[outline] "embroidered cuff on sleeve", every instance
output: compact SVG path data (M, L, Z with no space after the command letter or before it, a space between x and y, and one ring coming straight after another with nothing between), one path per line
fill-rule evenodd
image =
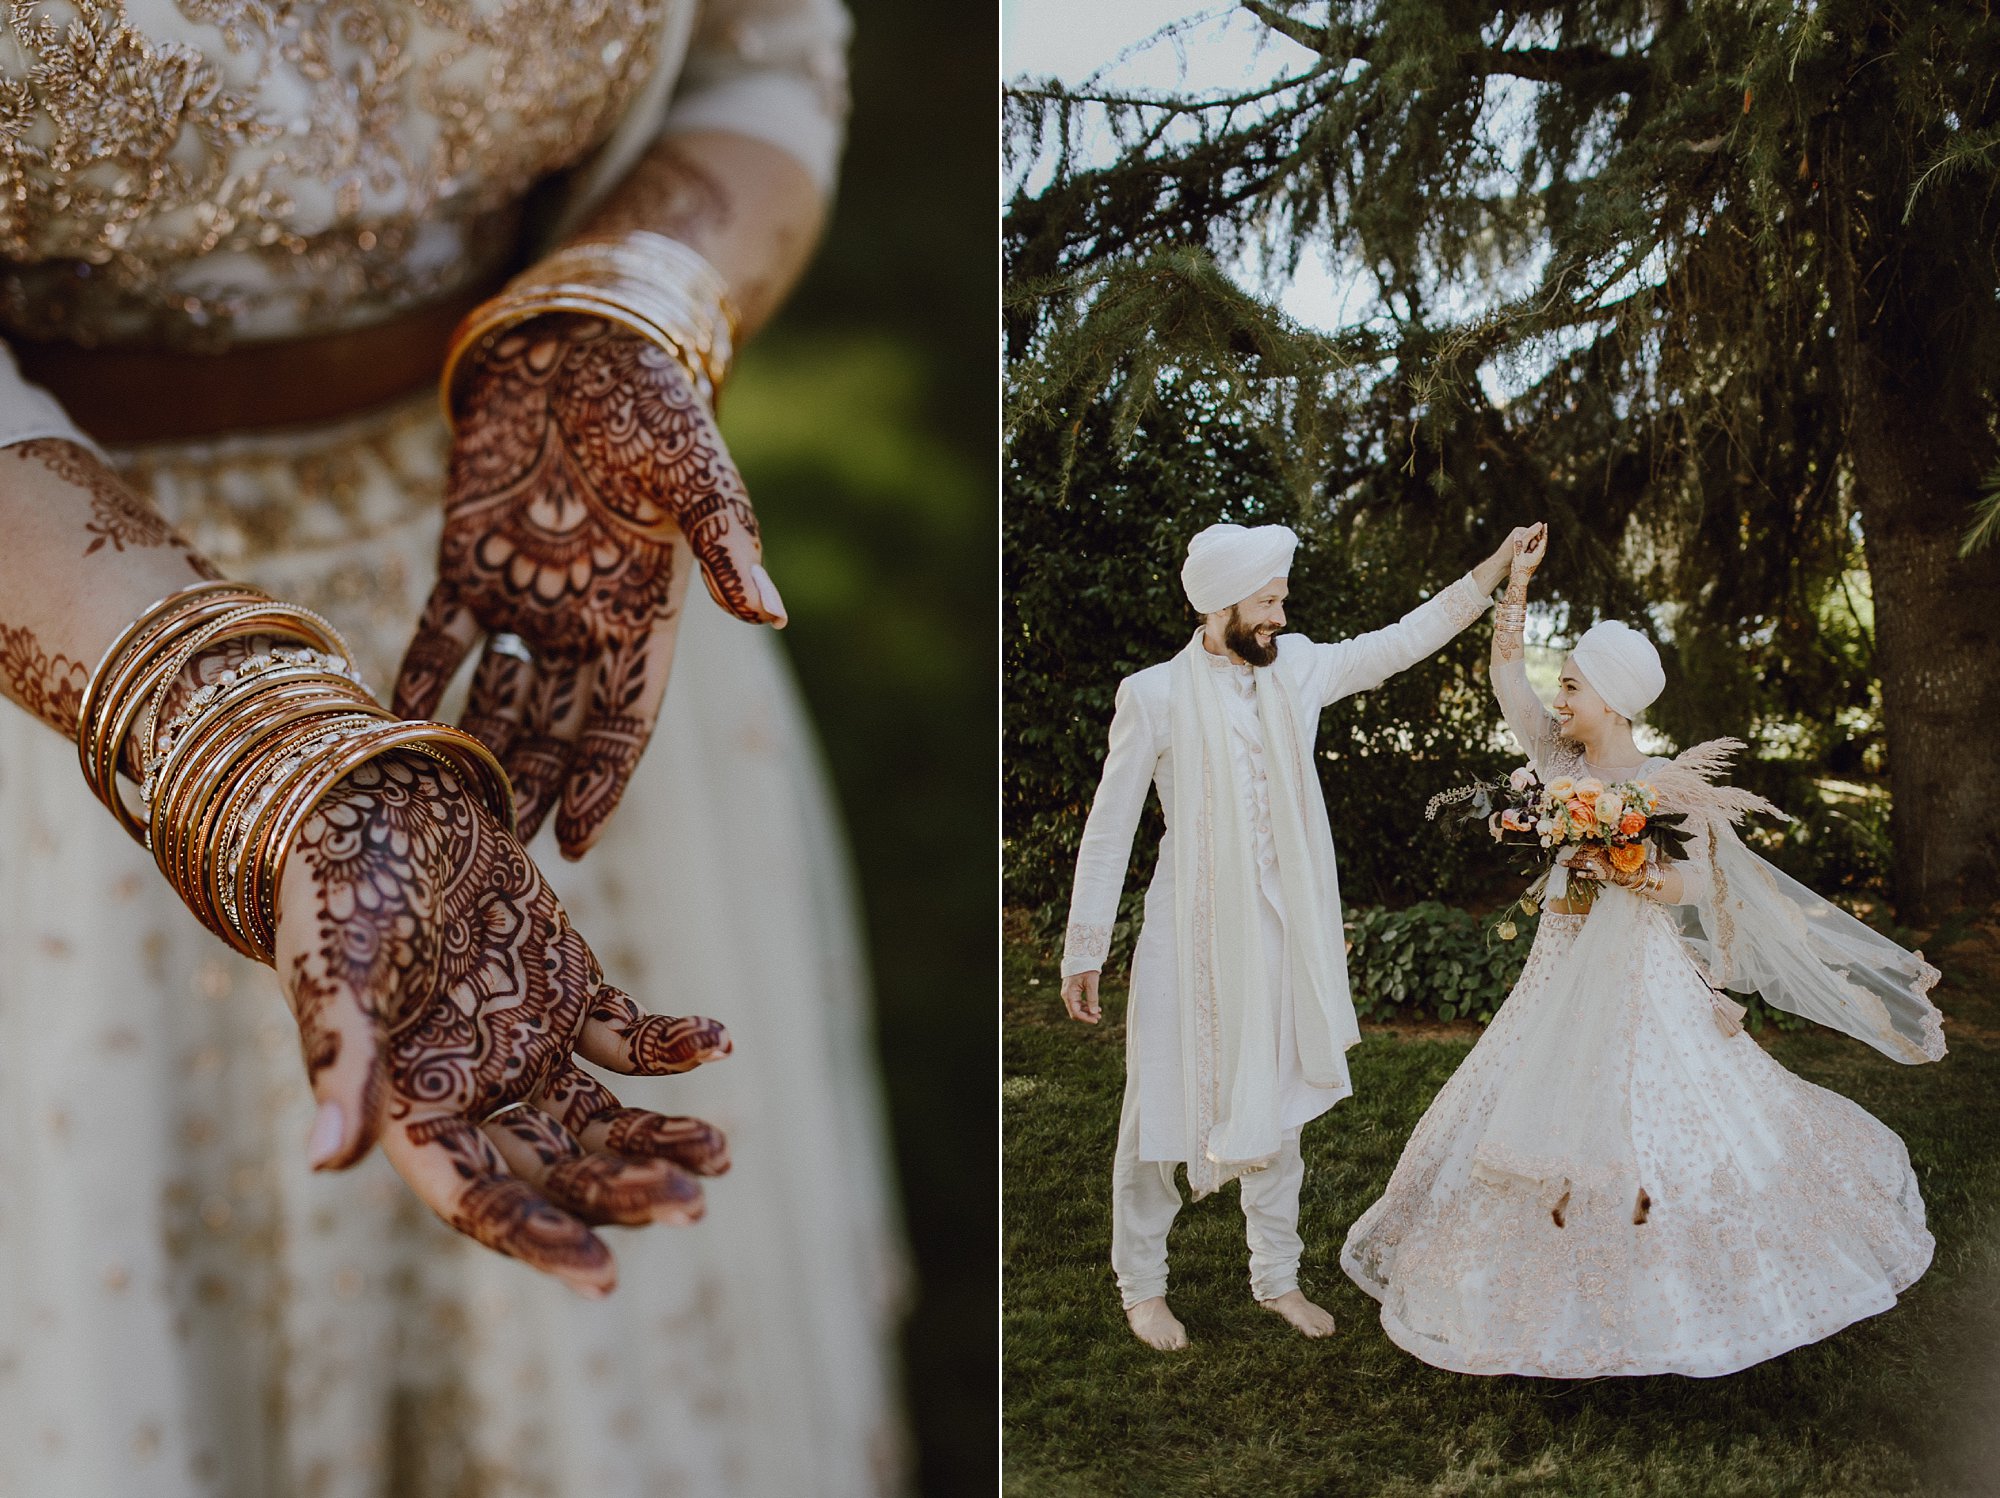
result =
M1065 977L1079 972L1100 970L1108 957L1113 927L1109 925L1088 925L1070 924L1067 929L1062 968Z
M1467 573L1451 585L1443 594L1446 616L1454 630L1462 630L1484 615L1491 599L1480 592L1471 574Z

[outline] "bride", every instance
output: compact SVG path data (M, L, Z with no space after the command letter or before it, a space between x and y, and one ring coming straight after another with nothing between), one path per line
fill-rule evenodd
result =
M1784 814L1758 796L1713 782L1741 742L1716 739L1669 760L1640 753L1631 723L1665 685L1657 653L1643 635L1616 621L1593 626L1565 662L1552 715L1528 685L1521 648L1526 587L1547 546L1545 528L1524 543L1496 623L1491 676L1504 716L1543 780L1647 781L1691 835L1680 860L1623 871L1592 849L1552 875L1545 914L1517 987L1416 1127L1384 1193L1351 1228L1341 1266L1380 1306L1389 1338L1425 1362L1461 1373L1572 1376L1733 1373L1883 1311L1928 1268L1934 1246L1905 1146L1890 1129L1848 1099L1791 1075L1743 1032L1728 986L1850 1034L1904 1063L1943 1055L1941 1018L1927 997L1939 973L1745 849L1734 828L1746 813ZM1589 905L1568 895L1572 880L1589 878L1600 892Z

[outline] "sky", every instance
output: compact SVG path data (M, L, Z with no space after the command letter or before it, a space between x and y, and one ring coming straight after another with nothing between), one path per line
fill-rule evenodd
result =
M1184 0L1002 0L1002 63L1005 79L1053 76L1073 86L1120 57L1121 52L1173 23L1186 23L1186 29L1171 40L1145 48L1106 71L1099 82L1137 89L1229 92L1297 70L1313 54L1285 38L1275 36L1256 19L1229 3L1188 3ZM1329 330L1349 320L1351 306L1366 293L1352 274L1336 276L1323 254L1308 253L1278 299L1285 313L1310 326ZM1245 283L1254 278L1254 267L1245 267Z

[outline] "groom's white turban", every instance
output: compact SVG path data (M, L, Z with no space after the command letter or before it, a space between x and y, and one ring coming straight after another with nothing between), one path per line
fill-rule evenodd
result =
M1228 522L1209 526L1192 539L1180 576L1189 601L1197 612L1207 614L1222 611L1248 598L1272 580L1288 574L1299 537L1290 527L1274 524L1248 528Z
M1641 711L1659 697L1666 681L1657 649L1649 639L1626 624L1613 620L1594 624L1577 643L1571 655L1577 668L1613 711L1628 719L1636 719Z

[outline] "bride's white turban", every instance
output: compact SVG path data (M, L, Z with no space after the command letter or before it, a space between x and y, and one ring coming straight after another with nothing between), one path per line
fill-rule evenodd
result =
M1192 539L1180 576L1189 601L1197 612L1207 614L1222 611L1248 598L1275 578L1288 575L1299 537L1290 527L1276 524L1247 528L1229 522L1209 526Z
M1577 669L1612 709L1627 719L1634 719L1661 694L1666 680L1657 649L1643 634L1616 620L1595 623L1578 641L1571 654Z

